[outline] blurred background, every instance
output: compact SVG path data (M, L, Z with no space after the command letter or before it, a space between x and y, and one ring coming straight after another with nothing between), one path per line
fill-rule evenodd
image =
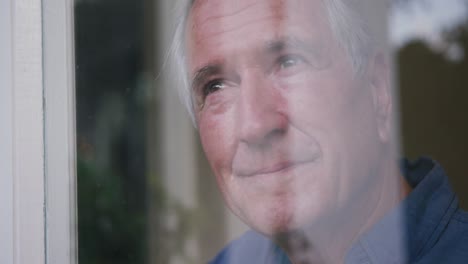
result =
M197 140L197 135L176 96L162 88L168 85L164 78L157 78L161 73L166 47L171 35L162 26L173 10L173 1L141 0L75 0L75 44L78 170L78 214L79 264L160 263L204 263L213 256L230 240L241 234L246 228L226 210ZM462 0L400 0L395 2L389 18L390 43L393 50L398 91L400 99L400 120L402 156L413 159L421 155L429 156L439 161L446 170L464 208L468 209L468 183L465 166L468 155L468 43L468 3Z

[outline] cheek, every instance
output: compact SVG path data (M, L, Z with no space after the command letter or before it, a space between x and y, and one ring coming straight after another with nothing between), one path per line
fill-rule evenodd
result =
M362 89L361 83L353 79L353 73L345 69L341 71L341 67L331 69L319 72L314 72L296 79L289 83L286 90L288 101L288 107L293 119L299 125L304 124L308 124L318 128L334 131L338 129L345 130L354 128L352 121L362 121L363 116L362 108L366 107L371 100L369 100L369 94L363 94L366 89ZM366 108L367 112L373 109ZM341 72L341 74L336 73Z
M308 130L320 130L318 132L324 130L331 132L336 130L340 124L340 119L343 118L343 111L342 111L344 102L340 101L343 97L341 96L337 96L339 88L334 81L323 81L323 78L308 78L307 80L303 80L293 83L293 89L286 90L287 96L287 107L290 114L290 119L293 126L298 126L296 127L310 136L314 136L312 131Z
M232 161L234 153L234 138L233 129L235 129L231 120L223 115L216 115L208 113L203 113L199 115L198 122L200 137L205 154L216 176L219 177L230 173Z

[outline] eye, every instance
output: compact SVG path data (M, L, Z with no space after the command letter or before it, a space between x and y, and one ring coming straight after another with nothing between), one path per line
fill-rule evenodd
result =
M295 55L287 55L280 57L278 61L280 62L279 63L280 69L285 69L293 67L301 64L304 63L304 59L302 57Z
M216 80L209 81L206 85L203 86L203 92L202 90L203 96L203 98L205 98L212 93L213 93L226 87L225 86L224 80L220 79L216 79Z

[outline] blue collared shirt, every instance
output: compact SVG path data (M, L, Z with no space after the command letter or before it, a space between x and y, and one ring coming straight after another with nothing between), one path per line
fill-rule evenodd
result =
M468 214L459 208L458 201L441 166L433 160L426 158L422 158L412 163L404 161L402 167L403 173L413 190L400 205L387 214L384 218L355 242L345 258L345 263L353 264L376 263L381 264L392 263L415 263L419 264L434 263L468 263ZM218 255L211 263L245 264L250 263L290 263L284 252L271 241L265 237L253 231L249 231L240 238L234 241L222 251Z

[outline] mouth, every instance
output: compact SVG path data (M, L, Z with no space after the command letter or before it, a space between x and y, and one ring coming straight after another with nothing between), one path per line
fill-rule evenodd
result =
M282 161L274 163L268 166L264 166L251 168L246 168L234 170L235 175L242 177L251 177L263 175L276 174L284 173L294 169L299 166L303 165L307 163L314 162L317 158L314 158L301 161Z

